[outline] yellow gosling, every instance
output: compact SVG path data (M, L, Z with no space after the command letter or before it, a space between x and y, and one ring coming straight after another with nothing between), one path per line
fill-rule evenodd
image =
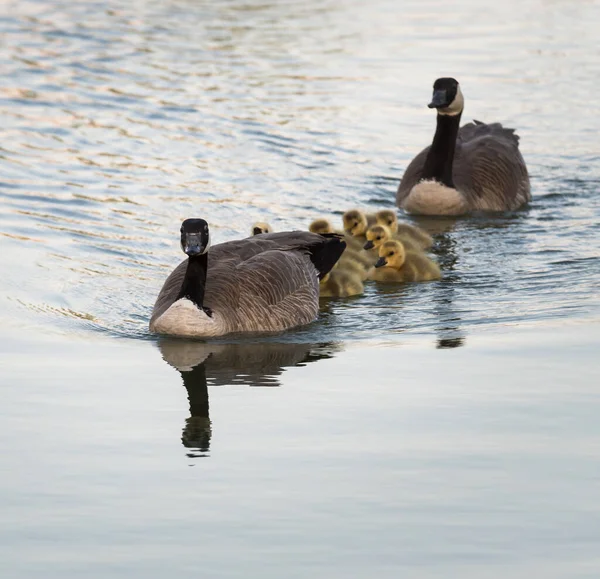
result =
M397 215L395 210L382 210L375 213L376 217L377 223L388 227L392 232L405 239L410 239L416 244L423 249L427 249L431 247L433 243L432 237L424 230L415 226L405 223L398 223Z
M393 235L389 228L384 225L375 224L369 228L366 233L366 242L363 247L366 250L378 256L378 252L379 248L384 242L395 239L399 239L403 244L406 250L417 252L421 251L421 247L411 239L397 234Z
M361 254L362 244L360 240L354 238L347 233L334 229L330 221L324 218L320 218L313 221L309 226L309 231L319 234L336 233L344 234L346 244L346 248L344 255L347 257L351 256L355 259L367 266L371 266L373 264Z
M363 284L360 277L347 270L333 269L321 280L319 285L320 297L346 297L363 294L364 289Z
M257 222L252 225L251 231L251 236L268 233L273 233L273 229L268 223L264 222Z
M343 226L345 231L350 235L354 237L364 237L368 228L377 222L374 214L366 214L363 210L354 209L346 211L343 215Z
M330 221L324 218L320 218L313 221L309 226L309 231L313 233L320 234L335 233L334 229Z
M368 279L383 282L416 282L436 280L441 278L441 273L438 265L423 253L409 252L405 250L403 243L397 240L392 240L384 242L379 249L379 258L374 267L369 273Z

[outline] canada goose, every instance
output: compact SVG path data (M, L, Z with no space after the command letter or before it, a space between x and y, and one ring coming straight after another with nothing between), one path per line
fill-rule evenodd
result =
M378 224L386 226L394 233L404 239L410 239L423 249L429 249L433 244L433 238L425 231L407 223L399 223L395 210L381 210L376 213L376 219Z
M373 251L378 256L379 247L387 241L395 239L401 240L406 250L411 251L421 251L421 247L411 239L402 236L398 234L392 234L391 230L387 227L385 225L375 224L368 229L366 233L366 242L363 247L367 251Z
M364 288L361 278L356 274L344 269L334 269L326 274L319 284L320 292L320 297L346 297L363 294Z
M375 265L374 269L369 273L369 279L382 282L412 282L436 280L441 278L440 270L438 265L424 254L420 252L406 252L402 242L396 240L392 240L384 243L379 250L379 258Z
M432 215L460 215L474 210L495 211L515 210L531 200L529 177L525 163L518 149L519 138L512 129L505 128L499 123L486 124L478 121L464 125L459 131L459 124L465 101L458 82L452 78L439 78L434 82L432 102L427 106L437 109L437 127L431 146L426 148L414 158L404 173L397 192L397 205L410 213Z
M318 312L319 280L333 267L345 248L345 241L335 234L325 236L299 231L264 234L216 245L209 250L211 244L208 223L202 219L186 219L181 226L181 247L189 257L177 266L164 283L154 306L150 322L150 330L157 333L184 336L210 337L235 332L278 331L314 321Z
M344 230L354 237L364 237L367 229L376 223L376 218L374 214L368 214L361 210L355 209L346 211L343 215L343 224Z
M251 229L251 236L268 233L273 233L273 229L268 223L264 222L255 222Z

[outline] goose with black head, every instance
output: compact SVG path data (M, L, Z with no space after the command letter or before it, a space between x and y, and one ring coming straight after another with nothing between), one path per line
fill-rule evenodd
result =
M189 257L179 264L168 277L158 295L150 320L150 330L157 333L187 337L213 337L235 332L264 332L279 331L311 322L318 316L319 281L330 271L344 251L345 245L342 236L336 234L322 235L299 231L262 234L211 246L209 226L205 219L186 219L181 226L181 248Z
M531 201L529 176L525 162L519 150L519 138L512 129L506 128L499 123L486 124L478 121L459 127L464 105L464 98L459 83L453 78L439 78L434 82L432 99L428 106L437 110L437 125L432 144L416 156L405 171L397 192L397 205L409 213L429 215L460 215L475 211L499 211L516 210Z

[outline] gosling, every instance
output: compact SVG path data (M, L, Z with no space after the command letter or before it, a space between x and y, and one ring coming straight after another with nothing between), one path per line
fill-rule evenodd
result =
M374 214L366 214L363 210L354 209L346 211L343 215L343 226L345 231L353 237L364 238L365 235L368 228L376 223L376 218Z
M251 231L251 236L259 235L260 234L273 233L273 229L268 223L264 222L257 222L252 225Z
M364 290L364 286L359 276L347 270L337 269L333 269L320 281L319 286L320 297L348 297L362 294Z
M420 246L411 239L400 235L399 234L393 235L389 228L384 225L376 224L369 228L366 233L366 242L363 247L365 251L374 251L378 256L379 247L385 242L395 238L401 241L407 251L416 252L422 251Z
M406 223L398 223L397 215L395 210L381 210L376 213L376 219L377 223L386 226L399 237L406 239L410 239L417 245L423 249L429 249L433 244L433 240L431 236L422 229Z
M397 240L392 240L384 242L379 249L379 258L374 267L369 273L368 279L383 282L418 282L436 280L441 279L441 273L438 265L423 253L407 252L404 247L403 243Z

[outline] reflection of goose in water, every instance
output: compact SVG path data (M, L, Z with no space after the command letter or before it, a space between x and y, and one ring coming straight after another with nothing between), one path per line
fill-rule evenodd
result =
M191 453L187 455L191 457L200 456L207 454L209 449L212 432L212 427L209 415L209 407L208 392L206 378L206 372L204 364L200 364L189 370L180 371L184 385L187 391L190 409L190 417L186 418L185 425L181 438L183 446L190 449L197 449L201 455Z
M183 383L187 391L190 405L190 416L187 420L182 434L182 443L186 448L197 449L200 454L189 454L190 457L207 455L212 434L212 427L209 415L209 401L207 385L221 385L280 386L279 377L286 368L303 365L323 359L331 358L342 348L340 343L286 343L264 342L224 344L186 341L170 339L162 339L158 343L163 359L181 373Z
M465 344L466 337L460 313L460 309L455 306L455 297L456 285L461 281L455 269L458 259L455 239L448 235L442 235L437 238L436 246L433 250L444 272L444 277L436 288L436 292L433 298L434 304L434 313L436 317L435 330L437 335L436 348L441 349L450 349L460 347Z

